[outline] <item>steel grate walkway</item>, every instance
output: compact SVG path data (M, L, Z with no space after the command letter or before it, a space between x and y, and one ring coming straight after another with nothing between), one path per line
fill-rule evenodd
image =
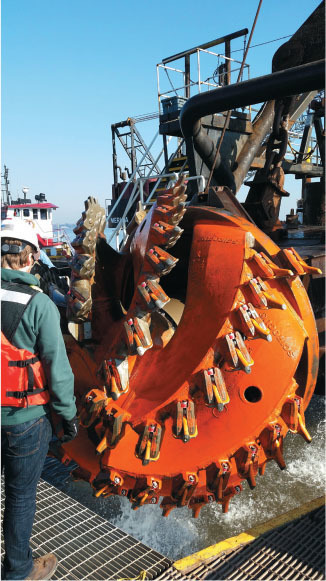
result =
M311 580L325 580L325 506L322 506L305 515L270 531L263 534L253 541L244 545L240 545L235 549L220 553L186 571L188 577L198 580L221 580L247 581L252 580L285 581L296 579L300 581Z
M140 575L142 571L146 571L146 579L154 579L164 572L168 574L167 579L181 579L186 578L173 568L170 560L117 528L104 519L43 480L41 480L38 487L36 513L31 540L31 546L35 557L51 552L55 553L59 561L58 569L51 579L66 581L85 580L134 579Z

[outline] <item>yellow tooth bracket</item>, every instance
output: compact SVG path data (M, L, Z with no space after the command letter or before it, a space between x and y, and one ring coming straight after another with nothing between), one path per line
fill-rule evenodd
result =
M128 391L129 387L129 379L128 360L113 359L109 359L103 361L96 375L104 382L104 386L108 394L113 400L117 400L120 396Z
M108 400L106 393L99 389L91 389L85 396L83 402L82 409L79 416L80 424L84 427L89 427L99 416L106 405Z
M142 459L142 463L144 466L149 464L150 461L156 461L159 459L161 442L162 434L162 429L160 425L155 422L149 422L145 427L139 443L137 451L136 456Z
M215 368L210 368L204 371L205 390L208 404L217 406L218 411L223 411L225 405L229 403L230 399L226 388L225 383L222 372L218 367L213 367Z
M303 406L303 401L301 397L295 395L292 397L288 397L285 402L282 409L281 416L289 428L290 431L294 433L298 433L304 438L307 443L310 443L312 439L305 425L304 411Z
M255 265L258 269L259 273L262 277L267 278L282 277L293 276L293 271L289 269L280 268L279 266L272 262L266 254L262 252L257 252L253 250L251 256L251 260Z
M111 448L115 446L121 438L123 434L123 426L130 418L130 414L117 406L118 405L112 403L107 405L105 411L106 413L103 419L102 429L99 434L100 441L96 449L97 454L101 454L106 451L107 448ZM103 458L103 465L107 465L107 457Z
M268 342L272 342L272 336L269 329L267 327L261 318L260 318L255 309L251 303L248 303L248 310L250 318L251 321L256 331L261 337L265 338Z
M247 349L240 333L237 330L235 333L233 332L226 335L226 341L229 353L234 367L237 368L240 366L246 373L251 373L251 367L254 363Z
M150 310L162 309L170 300L170 299L165 293L160 285L154 280L148 279L140 284L137 288L147 308Z
M278 291L276 291L274 288L272 292L275 293L273 294L272 295L270 290L262 279L258 276L257 275L256 280L259 288L262 292L265 297L267 301L267 306L269 307L280 308L285 311L287 307L286 305L283 301L283 298L281 299L274 295Z
M168 274L172 269L178 261L178 259L174 257L157 246L154 246L146 252L146 256L148 261L157 273L160 275Z
M177 403L176 420L174 428L174 436L182 439L186 443L192 438L196 437L198 433L195 415L195 409L194 402L188 400L184 400Z
M150 348L153 346L149 326L146 321L142 321L139 317L129 318L124 324L127 338L127 342L129 349L132 354L136 353L141 356Z
M168 248L172 247L177 241L180 237L183 231L179 226L173 225L169 225L167 222L159 221L154 223L151 228L151 232L150 236L152 241L158 245L162 245Z
M293 247L289 247L291 248L281 250L280 255L285 263L289 264L294 271L297 275L312 274L322 274L322 270L316 267L313 267L307 264Z

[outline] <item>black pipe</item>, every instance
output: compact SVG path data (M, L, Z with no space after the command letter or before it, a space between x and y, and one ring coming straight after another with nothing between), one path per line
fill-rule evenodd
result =
M186 102L180 113L180 124L182 133L185 138L191 137L198 133L198 122L204 116L267 101L323 88L325 77L325 59L314 62L242 82L195 95Z

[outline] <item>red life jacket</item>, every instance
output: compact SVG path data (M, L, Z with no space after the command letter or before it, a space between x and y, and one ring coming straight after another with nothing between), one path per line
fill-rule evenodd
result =
M1 331L1 406L25 407L32 405L39 405L46 404L50 398L48 389L46 385L46 380L43 368L38 356L25 349L19 349L12 345Z
M1 398L1 406L26 407L30 405L42 405L48 402L50 398L43 367L37 355L23 348L14 347L13 339L18 326L26 309L32 300L38 293L36 289L24 284L2 280L1 295Z

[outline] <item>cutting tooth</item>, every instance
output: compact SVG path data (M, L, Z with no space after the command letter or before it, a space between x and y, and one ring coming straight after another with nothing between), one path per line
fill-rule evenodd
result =
M172 269L178 261L178 259L174 257L157 246L153 246L153 247L149 249L146 253L146 257L149 262L160 275L168 274Z
M222 511L224 514L228 512L230 502L233 497L234 496L242 491L242 486L240 483L239 485L233 486L228 488L223 496L222 505Z
M178 505L176 501L169 496L164 496L159 507L162 508L162 516L164 517L168 517L172 510L176 508L177 508Z
M257 331L261 335L269 342L273 341L272 340L272 335L271 335L269 330L263 321L258 315L256 311L251 303L248 303L248 306L250 315L250 319L252 323Z
M104 409L107 404L108 400L107 396L105 392L99 389L92 389L85 395L83 400L81 413L80 414L80 422L83 427L89 427L100 415Z
M170 300L170 299L163 290L162 287L154 280L148 279L143 282L137 287L140 294L145 304L149 310L162 309Z
M282 409L281 416L288 426L290 431L294 433L299 433L305 439L307 443L310 443L312 439L305 425L304 413L303 406L303 402L302 398L295 394L295 395L287 397Z
M185 400L177 402L176 419L174 430L175 437L179 437L185 442L187 442L198 435L197 425L195 415L195 409L194 402L188 400Z
M250 290L253 302L256 307L265 308L269 307L268 306L267 298L266 298L257 278L253 278L248 281L247 288Z
M286 304L280 299L270 294L270 290L262 279L258 276L257 275L256 279L259 288L262 292L265 297L267 301L267 306L270 307L279 307L283 310L286 310Z
M178 226L171 225L162 221L158 221L160 222L155 222L151 228L151 240L155 243L159 245L161 244L168 248L172 247L177 241L180 237L183 232L183 230Z
M246 373L251 373L251 367L254 363L247 349L240 333L237 331L234 333L230 333L226 335L226 340L228 348L234 366L236 369L240 363Z
M237 352L235 346L235 335L233 332L226 335L226 341L229 353L231 357L233 365L236 369L238 366L239 360Z
M134 354L136 353L141 356L150 348L153 346L149 326L147 322L138 317L133 317L124 322L124 326L126 334L127 339L127 343L130 351Z
M244 369L246 373L250 373L250 369L251 367L254 363L254 361L249 353L245 344L239 331L235 331L235 349L240 362L244 368Z
M159 500L159 491L161 490L162 484L161 480L157 479L153 477L148 477L146 480L145 488L143 484L140 491L136 484L136 494L134 491L129 501L132 502L132 509L136 510L145 504L157 504Z
M91 288L91 282L85 279L78 279L72 276L71 281L70 288L67 294L67 317L69 321L78 322L83 322L89 320L92 307Z
M192 510L192 514L193 518L198 518L199 515L202 508L207 504L214 502L215 500L214 496L211 494L206 494L198 496L194 496L190 499L189 504L189 508Z
M145 427L139 443L137 456L142 457L142 465L147 465L151 461L157 461L159 458L162 433L162 427L154 421L153 422L149 421Z
M154 207L153 216L154 220L157 221L161 220L171 225L177 226L183 217L186 211L185 204L186 203L182 202L176 208L168 206L164 206L162 205Z
M296 274L301 275L308 273L311 274L322 274L322 270L318 268L310 266L305 262L294 248L290 246L290 248L281 250L280 256L284 259L285 263L289 263L291 267L295 272Z
M250 317L249 308L247 304L243 304L238 308L236 312L240 321L240 324L247 335L248 331L250 335L253 336L255 335L255 328L252 322Z
M277 463L281 470L285 470L286 466L283 456L283 438L287 431L283 429L282 420L269 423L260 435L260 440L264 449L267 458L273 458Z
M285 269L281 268L273 262L269 258L265 253L252 250L251 253L251 260L258 268L260 275L266 278L282 277L293 276L293 271L289 269Z
M108 426L105 430L104 435L100 442L96 448L96 450L97 454L101 454L109 447L111 440L111 432L109 427Z
M251 489L252 489L256 486L256 482L255 478L258 472L259 462L259 445L255 442L250 442L244 445L236 452L235 457L236 462L238 470L241 476L246 478Z
M90 279L94 276L95 268L95 258L88 254L75 254L71 262L71 267L73 275L77 278L85 278Z
M214 473L209 477L207 469L206 473L206 477L207 485L208 490L213 492L216 496L217 500L222 501L224 492L228 484L229 479L231 474L231 465L228 459L222 459L217 462L213 466ZM208 469L211 470L211 467Z
M161 206L161 205L166 206L176 207L181 203L185 202L186 198L187 200L187 195L183 192L181 190L175 195L164 194L157 197L157 204ZM185 192L185 187L184 190Z
M272 269L268 263L265 259L262 253L259 253L254 250L250 250L250 259L254 266L254 267L258 268L259 273L263 276L267 278L272 278L274 277L274 273Z
M218 367L215 367L204 370L205 389L208 402L210 404L214 403L214 398L216 403L218 411L223 411L225 405L229 403L230 399L226 388L222 372Z
M269 294L268 292L264 291L263 292L265 297L266 297L268 304L269 307L279 307L283 310L286 310L287 307L285 303L280 299L276 298L276 297Z
M114 359L103 360L103 361L97 372L97 375L104 383L105 388L108 394L113 400L117 400L120 396L128 391L129 385L129 381L128 360Z

